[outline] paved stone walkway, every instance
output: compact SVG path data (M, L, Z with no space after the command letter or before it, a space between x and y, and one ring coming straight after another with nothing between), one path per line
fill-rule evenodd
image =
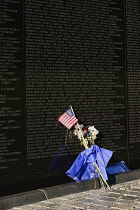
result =
M54 210L95 210L125 210L129 210L133 209L140 210L140 179L136 180L119 184L115 185L112 186L111 189L106 189L92 190L86 191L79 193L72 194L64 196L46 200L36 203L23 206L19 207L15 207L11 209L14 210L49 210L47 209Z

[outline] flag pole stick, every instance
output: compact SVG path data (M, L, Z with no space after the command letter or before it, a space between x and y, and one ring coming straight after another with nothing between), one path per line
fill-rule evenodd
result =
M74 111L71 105L69 107L71 108L73 115L75 115ZM77 121L77 125L80 129L80 126L78 122Z
M66 131L65 144L66 147L68 135L68 128Z
M72 111L73 115L75 115L74 111L71 105L70 106L70 107Z

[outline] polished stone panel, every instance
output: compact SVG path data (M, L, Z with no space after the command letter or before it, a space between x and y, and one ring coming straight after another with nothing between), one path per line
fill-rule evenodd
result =
M71 104L79 121L79 122L88 125L94 125L100 132L96 142L99 146L113 151L114 153L110 163L113 162L125 161L132 169L139 168L140 149L139 142L140 133L139 130L140 113L139 98L140 91L139 82L140 78L139 67L139 20L139 1L122 0L96 1L74 0L68 1L22 0L0 0L1 11L0 16L0 26L1 30L0 39L0 151L0 195L5 195L43 187L47 187L73 181L64 175L79 153L84 149L78 140L66 138L66 128L56 120Z

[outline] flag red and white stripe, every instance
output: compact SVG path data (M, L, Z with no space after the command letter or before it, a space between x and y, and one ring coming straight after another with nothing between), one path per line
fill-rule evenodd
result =
M58 122L59 120L63 125L69 129L75 124L78 122L78 119L76 118L74 113L72 109L71 108L67 110L58 118Z

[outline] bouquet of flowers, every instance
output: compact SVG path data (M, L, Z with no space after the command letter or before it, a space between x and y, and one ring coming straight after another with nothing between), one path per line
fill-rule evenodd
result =
M75 126L74 135L76 135L80 141L82 146L83 144L86 150L87 149L95 144L95 139L97 138L97 134L100 132L93 126L89 126L85 127L84 126L82 123L81 126L78 122Z

